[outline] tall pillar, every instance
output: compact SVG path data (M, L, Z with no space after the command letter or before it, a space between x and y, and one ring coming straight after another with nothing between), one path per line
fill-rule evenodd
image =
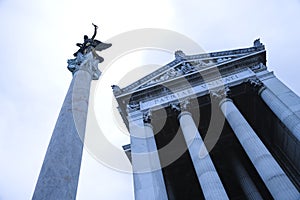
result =
M99 61L95 59L92 53L90 53L83 56L82 54L72 61L75 62L69 64L68 68L73 70L73 78L63 104L56 124L48 147L40 173L32 199L40 200L43 199L47 200L51 199L60 200L75 199L76 195L82 156L83 142L85 131L86 122L88 107L91 79L97 80L101 74L98 68Z
M263 197L261 196L259 191L246 170L241 162L238 158L237 156L233 155L231 158L231 160L232 166L242 189L248 200L263 200Z
M203 141L193 120L191 113L186 111L182 111L178 117L183 134L190 154L199 182L206 200L219 200L228 199L228 197L220 179L212 161L204 145Z
M264 77L259 78L263 85L269 89L276 97L278 99L283 103L294 113L299 117L300 117L300 97L296 94L289 88L283 83L272 73L267 76L262 76Z
M264 101L285 126L286 126L298 141L300 141L300 120L299 116L297 116L295 112L294 112L275 95L271 90L266 87L262 87L259 91L259 94Z
M298 109L300 105L299 97L295 94L274 76L272 78L265 80L264 83L257 79L251 80L251 83L255 86L259 86L258 94L261 98L272 111L285 126L290 132L281 131L277 131L277 134L274 134L273 138L274 143L276 143L288 158L297 170L300 168L300 115L300 111L296 109ZM276 125L278 129L281 125Z
M144 118L143 113L139 111L134 111L136 112L130 114L129 119L129 125L131 144L131 151L133 171L134 187L134 194L136 200L167 200L168 198L162 172L158 153L154 136L152 125L148 122L144 122Z
M287 199L292 200L300 198L300 194L270 153L256 134L233 103L231 99L225 98L219 104L222 111L235 134L260 176L265 184L269 190L274 199Z

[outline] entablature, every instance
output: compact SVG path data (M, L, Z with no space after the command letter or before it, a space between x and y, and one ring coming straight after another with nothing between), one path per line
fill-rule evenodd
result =
M118 109L126 124L128 114L138 110L142 111L169 106L172 102L192 96L197 97L207 95L211 89L219 87L232 86L238 85L251 79L256 77L256 73L267 71L266 62L266 54L265 47L261 44L250 48L226 51L205 54L193 55L189 56L180 51L175 52L176 59L170 63L150 74L130 85L122 89L118 88L113 91L119 105Z

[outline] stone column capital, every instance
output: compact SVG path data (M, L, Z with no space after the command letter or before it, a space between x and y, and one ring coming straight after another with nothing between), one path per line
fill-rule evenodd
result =
M263 81L261 81L257 78L251 78L253 79L249 79L248 82L252 87L252 89L260 95L263 90L266 89L266 88L262 82Z
M88 53L83 55L84 54L78 53L77 57L73 59L70 59L66 62L68 62L68 70L72 72L73 75L78 71L82 70L87 72L91 75L93 80L98 80L101 74L101 72L98 68L99 61L100 61L93 51L92 51Z
M211 89L210 93L212 100L218 101L220 102L226 98L227 98L230 92L230 90L228 86L226 86L226 87L218 89L212 90Z
M175 111L180 112L188 111L190 107L191 103L189 99L185 99L181 100L181 101L177 103L178 102L174 103L170 103L171 109Z
M263 83L257 78L252 78L247 81L251 84L251 85L255 87L259 87L263 86Z
M143 112L143 120L146 126L146 124L147 124L151 126L152 128L151 122L152 114L151 110L147 110Z

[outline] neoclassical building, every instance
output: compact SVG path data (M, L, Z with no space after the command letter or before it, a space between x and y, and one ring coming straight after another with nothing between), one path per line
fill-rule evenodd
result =
M266 66L266 49L257 39L252 47L248 48L186 56L182 51L175 52L175 60L124 88L113 86L113 92L118 103L118 110L130 133L130 144L123 148L132 162L135 200L207 199L211 200L226 199L275 199L300 200L300 98L280 81ZM76 199L86 125L91 84L92 80L98 80L101 75L98 64L103 61L93 50L68 61L68 69L74 74L63 104L48 147L32 199Z
M300 98L277 78L273 73L269 71L266 62L266 51L264 45L257 39L253 46L248 48L194 55L186 55L181 51L175 52L175 60L160 68L152 73L124 88L113 87L114 95L118 103L118 110L131 135L131 144L123 147L129 156L133 168L134 192L136 200L191 199L286 199L293 200L300 199Z

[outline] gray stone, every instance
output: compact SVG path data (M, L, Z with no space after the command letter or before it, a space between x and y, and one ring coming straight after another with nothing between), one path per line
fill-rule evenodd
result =
M41 200L41 199L50 200L60 200L75 199L76 195L80 169L82 156L83 142L84 138L88 106L91 80L97 78L96 74L99 75L98 62L93 58L92 54L88 54L79 65L73 66L77 69L73 71L73 78L63 104L49 144L32 199Z
M238 156L233 156L231 159L232 165L235 173L237 177L241 187L245 194L248 200L263 200L263 197L261 196L259 191L241 162L237 157Z
M229 199L217 172L204 144L202 139L194 122L192 118L191 113L184 111L179 116L179 121L189 152L195 169L200 185L204 195L205 199L210 200L218 200Z
M167 200L168 198L165 185L161 168L158 154L153 131L151 124L144 124L144 114L141 112L136 112L133 116L129 116L129 125L131 144L131 151L133 172L134 186L134 194L136 200Z
M284 199L295 200L300 198L300 194L276 161L262 142L253 130L239 111L233 103L231 99L226 98L220 102L221 109L227 120L245 151L265 184L269 190L274 199L278 199L279 200Z
M300 97L297 95L290 89L284 84L273 74L272 74L265 78L261 79L261 80L266 87L267 88L287 107L299 117L300 117Z
M291 105L291 103L287 104L289 102L283 103L280 99L277 95L276 95L269 89L265 87L260 90L259 94L263 100L274 113L278 118L287 128L290 132L291 133L282 134L285 132L278 133L279 138L282 138L282 140L287 141L281 145L282 148L289 158L296 166L296 167L300 167L300 154L296 152L300 152L300 119L297 114L297 112L293 111L293 106L291 110L287 105ZM287 95L287 99L294 98Z
M292 108L297 108L300 103L295 106L292 105L296 103L297 103L297 97L296 97L289 91L282 94L275 90L275 92L278 94L276 95L268 88L265 87L261 89L259 93L261 97L264 101L280 120L293 134L295 138L299 141L300 141L300 119L297 115L295 110ZM287 101L282 101L282 100L286 100ZM292 100L294 99L295 101Z

